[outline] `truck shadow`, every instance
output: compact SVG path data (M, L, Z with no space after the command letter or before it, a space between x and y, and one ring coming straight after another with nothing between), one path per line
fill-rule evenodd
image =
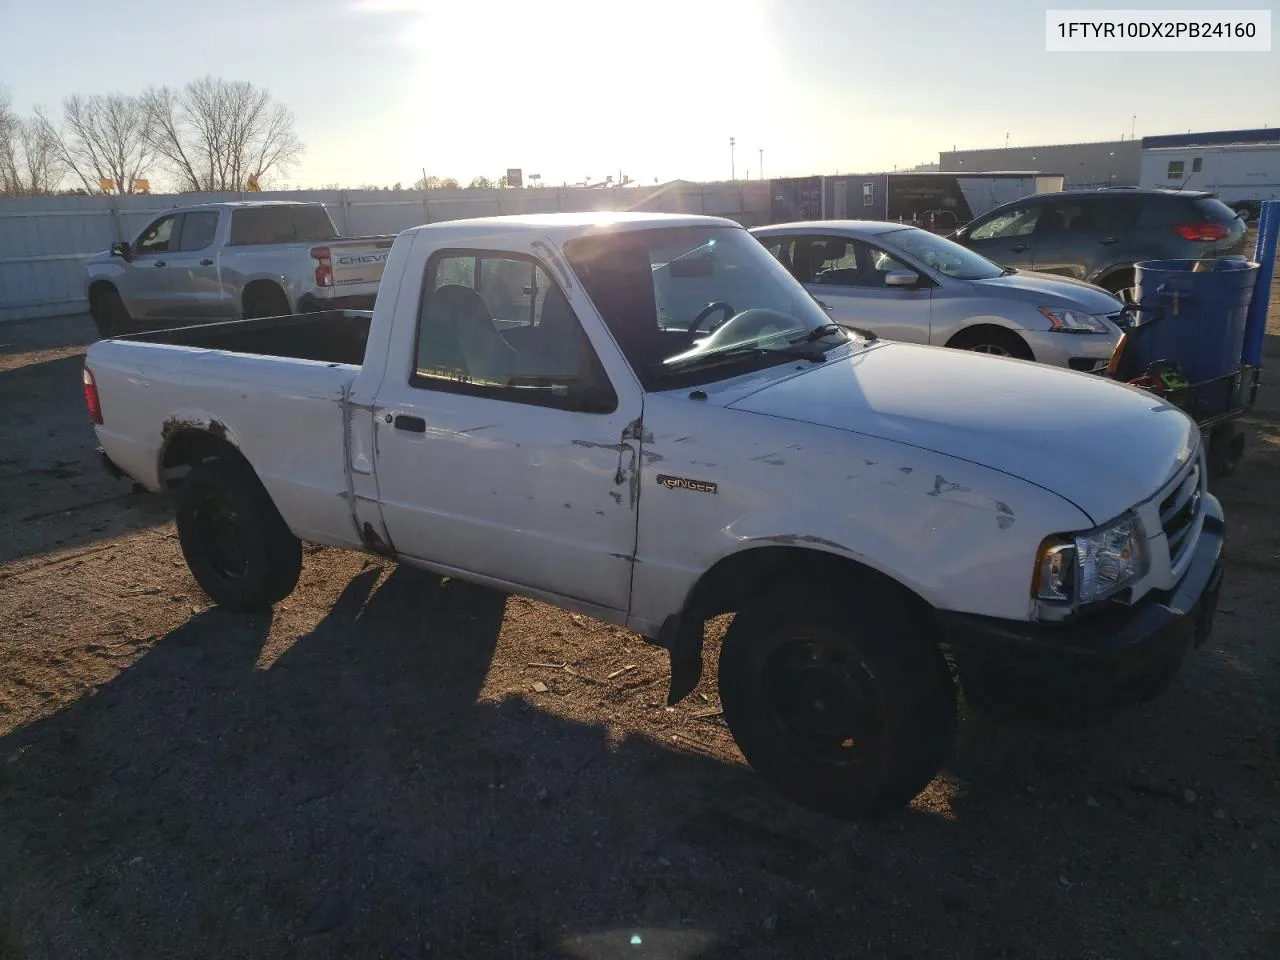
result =
M1000 914L1001 898L1028 904L1054 897L1052 927L1065 956L1091 937L1124 954L1125 916L1114 908L1124 883L1104 881L1061 899L1082 863L1084 837L1106 846L1108 858L1145 862L1156 836L1187 836L1184 808L1143 795L1109 821L1082 801L1090 777L1132 763L1126 752L1157 740L1174 756L1188 751L1216 705L1177 694L1178 723L1137 719L1068 739L983 736L914 808L877 825L848 824L817 816L778 799L743 767L667 749L638 734L618 741L605 726L536 709L520 695L481 700L504 620L506 596L399 566L385 577L377 566L353 577L331 610L305 637L283 636L269 615L245 618L210 610L172 631L115 680L52 716L0 738L0 957L74 956L613 957L713 958L919 955L1027 956L1044 947L1040 910ZM1202 896L1224 878L1214 869L1203 880Z

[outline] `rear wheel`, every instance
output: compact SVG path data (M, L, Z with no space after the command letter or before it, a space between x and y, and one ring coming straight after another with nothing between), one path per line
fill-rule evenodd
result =
M220 606L235 612L261 612L291 593L301 572L301 544L284 522L268 494L249 465L241 459L228 457L203 461L184 480L179 492L176 518L180 544L189 569L205 593Z
M955 688L946 661L917 618L892 604L869 599L855 613L808 587L791 584L768 594L737 613L725 636L719 662L719 688L726 721L749 764L772 786L811 809L846 818L877 817L909 803L934 777L951 750L956 728Z
M97 291L90 298L90 315L101 338L107 338L131 332L134 322L118 293L113 287Z
M288 301L283 291L273 283L262 282L255 286L251 286L245 293L243 313L245 319L261 318L287 315L289 311Z
M1027 343L1018 334L1000 327L982 326L961 331L948 342L949 347L977 352L1026 360L1034 360L1034 355Z

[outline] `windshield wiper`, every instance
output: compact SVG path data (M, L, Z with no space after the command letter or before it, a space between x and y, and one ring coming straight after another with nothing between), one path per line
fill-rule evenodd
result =
M810 343L836 333L844 333L845 328L839 324L833 322L818 326L806 334L794 339L789 340L788 343L795 344Z
M674 362L662 364L662 371L666 373L684 372L750 357L773 356L781 358L797 358L820 364L826 360L826 353L821 350L796 343L789 346L773 349L750 344L689 356Z
M1013 274L1017 273L1017 269L1010 267L1006 266L1001 268L1001 276L1013 275Z

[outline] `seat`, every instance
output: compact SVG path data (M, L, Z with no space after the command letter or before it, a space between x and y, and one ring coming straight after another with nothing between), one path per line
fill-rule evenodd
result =
M499 332L482 297L474 289L458 284L446 284L431 293L428 300L426 331L418 362L419 369L444 368L474 378L503 381L507 376L513 351Z

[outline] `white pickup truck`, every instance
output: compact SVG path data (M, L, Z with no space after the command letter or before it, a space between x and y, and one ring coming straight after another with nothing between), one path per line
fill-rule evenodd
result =
M671 703L691 692L701 675L704 621L735 611L720 651L718 681L726 721L750 764L779 789L811 807L844 816L873 816L909 802L943 766L953 741L957 706L949 653L971 702L1002 709L1019 700L1113 704L1158 693L1210 630L1221 580L1222 508L1208 490L1199 431L1185 414L1144 392L1090 375L980 354L865 338L834 325L804 288L738 224L712 217L598 213L452 221L406 230L395 240L375 309L223 323L98 341L87 351L84 390L107 468L155 492L176 484L178 536L192 573L213 601L235 611L265 608L295 588L303 540L371 551L420 567L548 601L629 628L671 652ZM672 314L686 282L715 293L694 316Z
M330 309L372 309L393 238L389 236L341 238L324 205L315 202L247 201L208 203L172 209L154 220L131 242L118 241L85 263L85 297L99 334L104 337L148 329Z

